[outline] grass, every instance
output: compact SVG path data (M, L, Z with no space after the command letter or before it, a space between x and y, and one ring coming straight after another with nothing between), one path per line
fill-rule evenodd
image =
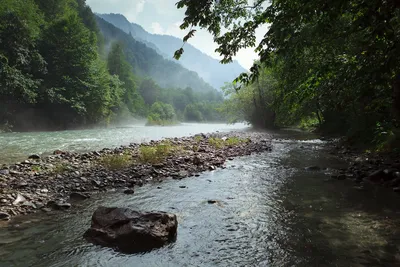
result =
M203 140L203 137L199 135L197 135L194 137L194 141L198 143L202 140Z
M38 173L42 170L40 166L36 165L35 165L31 167L31 170L34 172Z
M139 160L144 163L157 163L163 160L167 157L172 153L175 152L179 152L181 149L181 147L173 145L168 141L165 141L155 145L150 146L146 145L141 145L139 149Z
M242 143L248 142L249 140L248 138L230 137L225 139L219 138L209 138L208 140L209 144L215 147L216 148L222 148L228 146L234 146L238 145Z
M54 169L51 171L55 174L60 174L65 172L69 170L70 170L70 168L68 164L64 163L57 163L59 164L55 165Z
M101 165L103 165L106 169L113 170L118 170L129 166L132 162L132 157L127 150L122 153L120 154L111 154L102 156L100 160Z

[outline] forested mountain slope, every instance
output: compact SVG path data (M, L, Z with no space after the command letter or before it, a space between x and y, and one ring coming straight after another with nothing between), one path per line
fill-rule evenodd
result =
M199 77L197 73L186 69L179 64L170 60L165 59L161 56L153 49L142 43L136 40L131 36L120 29L98 17L97 18L98 25L103 36L106 47L116 41L122 42L124 45L124 50L128 61L132 66L136 74L142 76L150 76L162 87L178 87L182 88L189 87L196 91L206 91L215 90L212 87Z
M156 102L170 104L180 118L190 118L190 111L207 110L211 106L221 102L222 98L215 89L199 77L195 72L187 70L178 63L165 59L155 51L109 23L95 16L84 0L3 0L0 6L0 131L60 130L83 127L104 126L127 118L148 116L152 106ZM208 114L204 111L198 119L211 120L216 118L216 113ZM188 106L198 102L204 103L201 107Z
M179 61L185 67L196 72L207 82L218 89L226 82L231 82L240 74L247 71L236 61L230 64L220 64L218 60L211 57L205 54L190 44L185 44L185 52ZM173 36L165 35L151 34L146 31L139 25L134 23L130 23L123 15L117 14L96 14L100 17L126 32L131 34L136 39L144 43L153 48L156 47L156 50L165 57L172 59L174 52L182 46L182 40Z

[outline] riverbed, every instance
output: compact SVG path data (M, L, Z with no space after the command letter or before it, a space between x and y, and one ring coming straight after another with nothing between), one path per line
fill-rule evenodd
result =
M227 132L235 130L249 129L248 125L241 123L233 124L211 123L185 123L175 126L146 126L143 124L134 123L119 127L101 128L96 129L43 132L0 133L0 164L5 163L13 163L19 161L25 160L29 155L36 154L43 156L51 154L53 151L58 150L74 152L84 152L103 149L104 148L112 148L133 143L147 142L151 140L159 140L164 138L181 137L189 136L201 133L222 132Z
M400 232L398 228L400 217L398 206L399 196L385 188L377 187L367 187L361 191L350 181L340 181L329 178L333 169L348 167L347 163L329 153L324 142L313 136L300 132L287 131L275 134L272 151L238 158L226 163L226 169L220 169L182 180L169 180L157 185L149 184L136 189L134 196L117 193L102 194L83 202L69 212L61 213L38 214L22 217L4 228L0 228L0 266L201 266L398 266L400 262ZM127 207L140 210L161 210L177 214L179 223L177 241L167 247L143 254L127 255L89 244L81 236L89 226L91 215L98 205ZM305 170L309 166L320 166L322 170L315 171ZM207 200L218 200L210 205Z

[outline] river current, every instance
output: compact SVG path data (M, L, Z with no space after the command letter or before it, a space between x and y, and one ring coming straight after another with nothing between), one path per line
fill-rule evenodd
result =
M135 190L135 195L112 193L98 195L81 203L70 211L65 213L38 214L17 219L6 227L0 228L0 267L27 266L108 266L178 266L396 266L400 266L399 196L389 190L378 187L367 187L362 191L350 181L338 181L330 178L331 169L344 167L348 165L325 150L325 143L314 136L299 132L287 131L274 134L271 152L237 158L226 163L226 168L204 173L197 177L180 180L169 180L157 185L149 184ZM161 210L177 214L179 224L176 242L164 248L141 254L127 255L89 244L81 237L90 224L91 213L100 205L127 207L140 210ZM319 166L324 169L320 171L307 171L306 166ZM216 204L209 204L207 200L217 200Z

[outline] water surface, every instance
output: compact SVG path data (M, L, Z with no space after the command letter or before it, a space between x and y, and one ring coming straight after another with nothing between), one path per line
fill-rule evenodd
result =
M0 133L0 145L1 149L0 158L0 163L11 163L26 159L29 155L36 154L48 154L58 149L65 151L76 151L81 152L99 150L105 148L112 148L129 144L174 137L181 137L188 136L200 133L209 133L218 131L223 132L246 129L248 126L240 123L236 124L212 124L184 123L177 126L161 126L128 125L124 127L112 128L105 128L82 130L72 130L64 131L42 132L4 133Z
M111 193L83 202L79 208L75 208L69 213L42 215L22 218L18 225L0 229L0 266L111 266L309 266L400 266L400 252L399 231L400 215L398 211L399 196L383 188L368 188L361 192L349 181L329 180L330 168L340 168L348 164L325 152L322 140L309 139L301 133L294 134L290 140L286 132L281 138L274 140L272 152L238 158L227 163L227 168L204 173L200 176L181 180L170 180L157 185L148 185L137 189L134 195L128 196L117 193ZM90 216L98 205L121 206L141 210L161 210L176 213L179 221L178 236L175 243L167 247L143 254L127 255L86 243L81 234L90 226ZM303 168L314 165L329 169L311 172ZM209 199L218 200L220 204L207 204ZM31 224L25 220L40 220ZM183 184L188 188L180 188Z

